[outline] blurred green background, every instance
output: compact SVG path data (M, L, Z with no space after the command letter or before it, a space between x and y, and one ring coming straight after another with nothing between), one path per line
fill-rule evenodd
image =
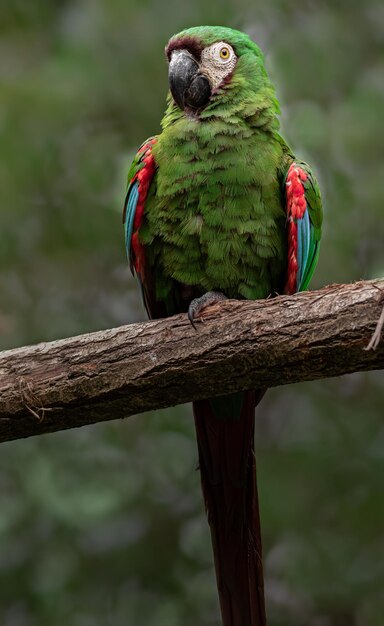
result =
M163 50L169 36L185 27L204 23L229 25L248 32L261 46L282 103L282 131L300 157L314 165L324 193L325 229L319 266L312 287L384 275L383 39L384 7L382 0L351 1L277 0L197 0L183 4L176 0L0 0L0 343L2 349L114 326L145 318L136 286L127 269L121 221L126 172L138 144L158 131L167 89L167 73ZM220 624L209 537L203 511L190 406L2 445L0 479L0 626L212 626ZM270 390L258 411L256 437L265 563L267 608L270 626L381 626L384 618L384 484L383 375L376 372Z

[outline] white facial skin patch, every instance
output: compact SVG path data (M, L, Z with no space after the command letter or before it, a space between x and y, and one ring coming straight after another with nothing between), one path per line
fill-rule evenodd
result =
M218 89L223 81L233 70L236 64L237 60L236 54L231 46L225 42L217 42L202 50L200 66L202 73L206 75L210 81L212 90Z

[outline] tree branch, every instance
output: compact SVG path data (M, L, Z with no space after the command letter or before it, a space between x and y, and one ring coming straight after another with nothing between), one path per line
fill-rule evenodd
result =
M377 342L384 301L384 279L345 285L333 285L318 291L278 297L262 301L227 301L206 310L203 322L195 332L184 314L163 320L151 321L0 353L0 442L128 416L153 409L166 407L194 400L256 387L269 387L295 382L329 377L358 371L384 368L384 341ZM366 349L376 329L375 349Z

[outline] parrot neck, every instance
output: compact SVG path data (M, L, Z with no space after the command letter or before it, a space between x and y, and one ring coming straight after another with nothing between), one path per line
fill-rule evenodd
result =
M167 131L170 127L177 125L179 129L184 126L200 127L203 135L205 126L210 127L210 133L216 127L219 133L223 131L223 124L234 131L230 134L237 135L236 130L258 130L268 132L278 131L280 125L275 107L261 94L257 97L229 98L213 100L212 104L204 110L197 113L181 111L174 103L170 96L167 109L162 122L163 131Z
M215 121L219 123L219 129L224 123L228 130L243 129L245 128L269 132L273 131L278 132L279 126L278 115L280 111L274 88L265 71L247 64L241 65L240 59L238 65L232 77L214 92L210 102L205 108L197 112L181 110L174 102L172 96L168 93L167 108L162 123L163 131L176 124L179 128L184 124L200 125L204 134L203 126L214 128Z

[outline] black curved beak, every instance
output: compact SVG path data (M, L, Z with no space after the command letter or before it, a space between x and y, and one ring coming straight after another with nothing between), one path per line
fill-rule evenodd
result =
M199 73L199 66L197 62L190 53L185 50L173 50L169 66L169 84L172 95L176 103L182 110L186 108L199 109L207 104L211 95L211 87L207 77Z

